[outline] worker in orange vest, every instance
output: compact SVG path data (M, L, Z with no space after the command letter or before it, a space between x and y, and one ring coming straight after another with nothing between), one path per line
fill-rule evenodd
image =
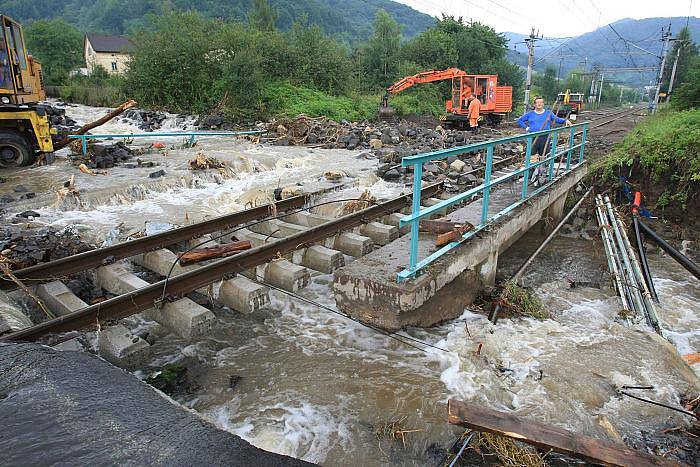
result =
M468 113L470 130L473 132L477 132L478 126L478 122L480 114L480 109L481 105L480 100L473 95L471 95L469 99Z

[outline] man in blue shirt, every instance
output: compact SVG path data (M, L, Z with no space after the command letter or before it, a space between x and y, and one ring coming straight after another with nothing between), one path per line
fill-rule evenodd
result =
M572 125L569 120L558 117L551 111L544 109L544 98L537 96L534 102L535 106L534 110L527 112L518 119L518 125L528 132L534 132L548 130L553 122L560 124ZM532 150L532 154L537 154L541 156L546 155L546 146L548 138L545 134L544 136L539 136L535 139Z

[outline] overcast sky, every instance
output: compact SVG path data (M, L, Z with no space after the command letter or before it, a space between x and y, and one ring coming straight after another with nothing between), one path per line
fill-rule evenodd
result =
M443 12L456 16L462 16L488 24L500 32L515 32L527 34L533 26L547 37L563 37L581 34L624 18L640 19L649 17L700 16L700 0L514 0L394 0L433 16L438 16Z

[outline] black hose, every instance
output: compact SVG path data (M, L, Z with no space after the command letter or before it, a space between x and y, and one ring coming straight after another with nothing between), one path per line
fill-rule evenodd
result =
M640 232L638 215L635 213L633 216L633 225L636 243L637 252L641 263L644 279L654 302L659 303L658 296L656 292L648 264L642 237Z
M700 267L684 255L677 250L663 239L653 230L640 220L639 219L638 223L643 233L656 243L668 254L682 266L699 280L700 280Z

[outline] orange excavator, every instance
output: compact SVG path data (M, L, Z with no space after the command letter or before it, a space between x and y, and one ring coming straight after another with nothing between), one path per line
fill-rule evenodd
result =
M497 86L498 75L469 74L462 70L455 68L450 68L445 70L434 70L422 72L415 75L403 78L389 87L382 99L379 111L379 118L385 120L394 117L394 110L389 104L389 97L411 87L416 84L452 80L452 88L451 99L447 100L445 106L446 115L439 117L449 126L462 128L468 123L468 97L472 94L481 101L481 113L490 124L496 124L502 120L506 113L512 111L512 86Z

